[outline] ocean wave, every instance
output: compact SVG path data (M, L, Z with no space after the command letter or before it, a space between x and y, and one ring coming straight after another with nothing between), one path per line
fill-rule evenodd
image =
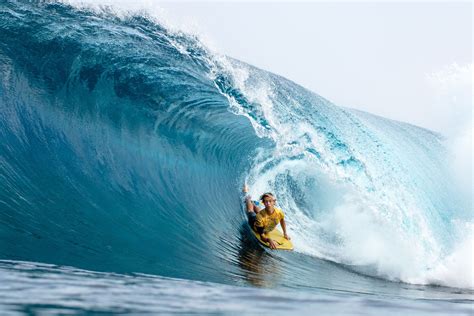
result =
M145 14L116 15L111 12L72 7L61 3L29 3L6 1L0 8L0 101L0 178L0 258L62 264L101 271L138 272L232 284L250 280L255 283L321 287L321 276L316 270L331 265L333 281L328 278L323 283L346 289L352 286L343 279L360 273L396 281L439 284L471 288L473 271L458 272L459 278L432 276L451 254L457 253L464 232L455 222L473 220L458 198L452 182L442 137L428 130L335 105L289 80L211 51L195 36L171 30ZM277 194L279 205L285 210L295 246L295 253L268 256L248 239L241 210L240 187L247 180L254 195L270 190ZM286 271L276 279L268 271L268 266Z

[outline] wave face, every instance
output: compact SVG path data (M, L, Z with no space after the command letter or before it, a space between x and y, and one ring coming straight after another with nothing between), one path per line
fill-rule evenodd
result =
M342 108L284 78L209 51L196 37L167 29L149 17L137 14L120 17L109 12L80 9L57 3L20 3L6 0L0 7L0 258L70 265L98 271L138 272L189 279L235 284L251 282L260 286L283 284L294 287L325 287L374 291L387 288L386 281L372 278L368 287L366 275L419 284L431 283L472 288L472 276L449 270L460 250L472 207L460 198L450 177L448 156L440 136L428 130L349 109ZM241 208L240 186L247 180L255 196L264 191L274 191L286 215L296 252L267 254L250 239Z

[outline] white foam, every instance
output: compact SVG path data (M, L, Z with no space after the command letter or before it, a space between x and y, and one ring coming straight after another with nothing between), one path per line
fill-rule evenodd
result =
M133 15L141 15L149 17L171 32L190 35L197 39L199 43L202 43L206 50L211 51L217 54L219 49L217 44L192 16L179 16L165 7L157 1L147 0L134 1L124 0L60 0L60 2L73 6L80 9L87 9L99 12L107 11L119 17L124 18Z
M450 254L441 258L434 267L428 270L418 278L414 278L408 281L413 283L432 284L442 285L454 287L474 289L474 273L473 269L474 265L474 223L464 223L464 225L466 230L465 235Z

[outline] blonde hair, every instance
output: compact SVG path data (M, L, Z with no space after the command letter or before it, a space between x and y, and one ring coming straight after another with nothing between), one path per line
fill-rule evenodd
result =
M263 203L265 197L271 197L274 201L276 200L274 195L270 192L268 192L263 194L262 194L260 198L260 199Z

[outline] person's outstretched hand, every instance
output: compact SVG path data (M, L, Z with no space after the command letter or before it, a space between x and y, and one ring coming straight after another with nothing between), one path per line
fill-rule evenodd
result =
M269 239L268 243L269 243L271 249L275 249L277 248L277 244L274 240L270 239Z

